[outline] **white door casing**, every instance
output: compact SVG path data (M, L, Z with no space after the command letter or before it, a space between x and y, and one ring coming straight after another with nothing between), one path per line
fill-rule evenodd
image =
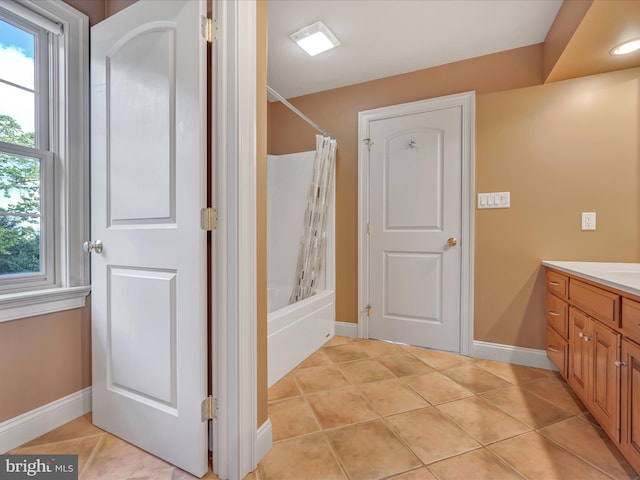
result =
M472 335L472 303L473 151L473 92L361 112L359 116L359 138L363 141L359 148L360 186L359 213L359 332L362 337L378 338L468 354L470 350ZM454 246L447 245L450 238L458 243Z
M156 2L141 0L92 28L91 62L92 122L92 239L103 241L103 252L92 252L92 293L93 419L94 424L200 477L208 468L208 427L201 419L201 402L207 397L207 330L206 233L200 229L200 209L206 206L206 40L200 36L200 16L206 13L205 1L171 0Z

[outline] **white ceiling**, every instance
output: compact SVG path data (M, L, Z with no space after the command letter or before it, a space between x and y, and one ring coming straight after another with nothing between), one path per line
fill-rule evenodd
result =
M563 0L268 0L268 84L287 99L298 96L449 63L465 59L538 43L544 40ZM342 46L313 57L309 56L289 38L290 34L319 20L334 32Z

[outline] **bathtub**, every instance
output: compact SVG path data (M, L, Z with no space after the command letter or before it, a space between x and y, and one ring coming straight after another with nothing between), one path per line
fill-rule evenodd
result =
M305 300L279 308L268 314L268 382L269 388L278 381L332 337L335 333L335 293L331 290L323 290ZM273 302L279 299L288 298L290 291L279 291L280 289L269 288L268 295L270 306L274 306Z

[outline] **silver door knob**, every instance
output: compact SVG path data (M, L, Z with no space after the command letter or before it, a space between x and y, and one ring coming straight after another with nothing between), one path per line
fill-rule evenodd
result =
M86 253L90 253L94 250L97 254L101 254L103 249L103 245L101 240L97 240L93 243L90 241L85 241L83 245L83 249Z

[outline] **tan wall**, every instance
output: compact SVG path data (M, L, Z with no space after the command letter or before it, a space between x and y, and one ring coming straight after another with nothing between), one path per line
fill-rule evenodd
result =
M267 0L258 0L257 5L257 82L257 134L256 138L257 168L256 196L257 200L257 344L257 423L259 428L268 418L267 407L267 389L268 385L267 358L267 262L266 240L267 196L266 190L267 174L266 170L268 141L267 132L267 95L266 91L267 79Z
M59 313L0 323L0 423L14 417L81 390L91 385L91 361L90 306L83 308Z
M475 284L475 340L544 349L544 301L539 264L541 259L640 261L639 200L639 132L638 70L630 70L542 86L542 48L537 45L293 99L293 104L338 139L336 202L337 206L337 276L336 313L338 321L357 322L357 199L358 181L357 158L357 117L358 111L472 90L477 92L476 121L476 191L511 191L510 210L489 210L476 213ZM280 154L312 149L314 131L278 103L271 104L271 153ZM597 211L597 232L580 232L580 211Z
M298 108L337 139L338 145L336 168L336 262L337 266L336 285L336 319L343 322L357 322L357 206L358 184L357 154L358 150L357 125L359 111L466 91L475 90L480 93L541 84L542 45L528 47L392 77L297 98L292 101ZM314 130L278 102L271 105L271 154L282 154L315 149Z

